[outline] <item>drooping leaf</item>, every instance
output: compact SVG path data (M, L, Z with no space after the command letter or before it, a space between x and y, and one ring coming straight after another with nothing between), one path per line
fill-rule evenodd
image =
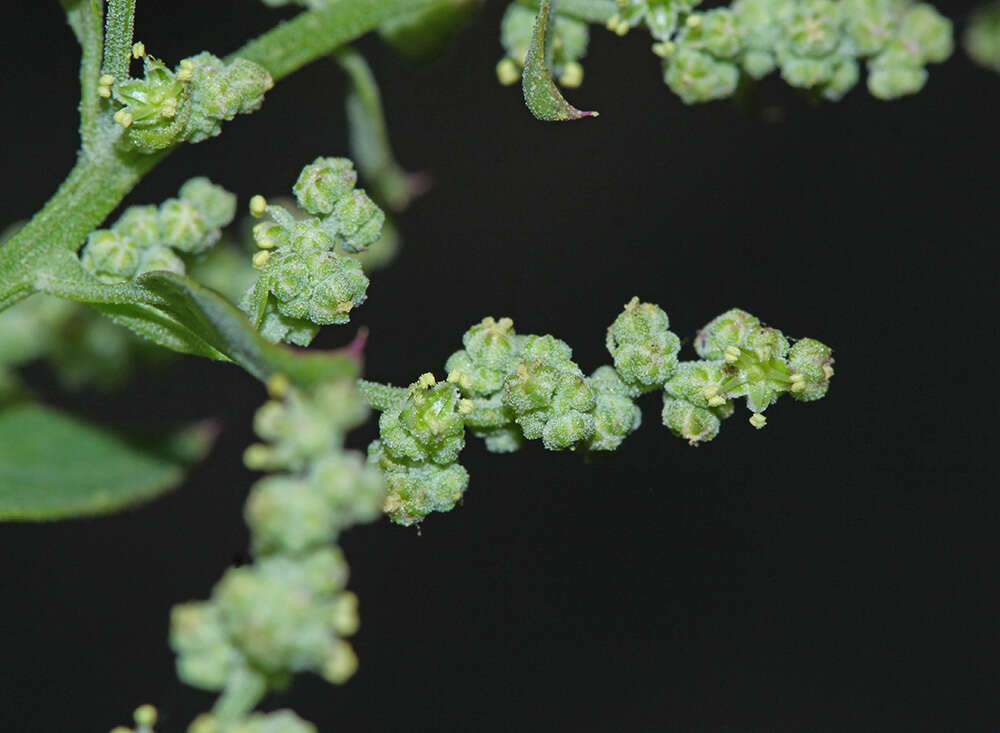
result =
M541 0L522 74L522 86L525 102L529 110L538 119L544 121L565 121L598 116L597 111L581 111L567 102L553 81L545 57L547 29L552 7L552 0Z
M184 429L144 441L129 439L99 426L36 403L22 402L0 407L0 520L39 521L106 514L153 498L179 485L184 477L186 468L203 458L211 446L216 432L210 422L197 423Z

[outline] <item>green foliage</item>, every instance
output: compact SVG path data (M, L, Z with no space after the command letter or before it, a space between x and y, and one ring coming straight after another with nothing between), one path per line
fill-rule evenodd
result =
M984 67L1000 72L1000 2L994 2L983 6L975 11L968 22L963 40L966 51L973 60Z
M215 432L209 424L196 425L172 434L141 441L131 440L95 425L34 403L16 403L0 407L0 520L49 520L105 514L154 498L179 485L187 467L202 459L212 444Z

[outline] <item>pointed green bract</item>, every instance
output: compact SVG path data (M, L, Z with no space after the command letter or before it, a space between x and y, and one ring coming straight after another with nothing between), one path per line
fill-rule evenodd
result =
M530 43L525 57L522 81L522 89L527 107L536 118L543 121L565 121L597 116L597 112L586 112L578 110L567 102L553 82L546 60L546 37L551 9L551 0L542 0L534 25Z

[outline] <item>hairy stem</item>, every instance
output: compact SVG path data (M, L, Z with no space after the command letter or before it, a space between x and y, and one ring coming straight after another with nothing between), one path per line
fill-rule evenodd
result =
M133 35L135 0L109 0L105 29L103 73L112 75L119 80L127 79L129 72L129 64Z
M59 253L77 251L89 232L98 227L142 177L158 164L173 148L168 148L153 154L119 153L105 135L99 143L95 133L99 123L97 85L102 46L101 15L99 0L62 0L72 27L83 47L81 78L83 89L82 113L83 151L76 165L55 194L21 231L0 248L0 311L35 291L34 276L56 259ZM304 12L258 37L230 55L229 60L240 57L261 63L276 80L329 53L339 46L368 32L393 16L422 9L434 0L342 0L328 8ZM120 0L111 4L120 12L134 5L134 0Z
M62 0L67 19L82 48L82 57L80 71L81 95L81 132L82 144L85 150L91 145L97 133L100 98L98 94L98 81L100 70L103 41L101 0Z

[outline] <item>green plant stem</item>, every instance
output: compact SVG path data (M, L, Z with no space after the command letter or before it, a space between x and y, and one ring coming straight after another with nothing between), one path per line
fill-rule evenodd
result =
M38 282L54 269L58 269L59 259L76 251L89 233L99 225L141 178L165 156L166 151L150 155L104 155L97 157L82 154L66 179L46 204L23 228L0 249L0 311L39 289Z
M88 149L96 137L98 125L98 113L100 106L100 98L98 94L98 85L103 45L101 0L61 0L68 19L67 20L82 48L82 56L80 72L81 96L81 134L83 149Z
M63 0L70 22L83 47L81 78L83 87L82 116L83 151L76 165L55 194L21 231L0 248L0 311L35 291L37 279L61 252L75 252L89 233L99 226L144 175L165 157L172 148L148 155L116 152L110 135L96 135L103 121L98 113L97 82L101 53L100 7L96 0ZM329 8L304 12L251 41L229 56L229 60L240 57L260 63L278 80L309 63L332 52L335 48L368 32L391 17L422 9L433 0L342 0Z
M253 61L266 68L275 80L282 78L342 45L366 33L395 16L419 11L434 4L434 0L342 0L325 8L304 12L249 42L226 58L227 63L239 57Z
M237 722L254 709L267 692L267 683L264 677L258 673L245 667L241 667L231 675L225 688L213 707L213 714L223 725Z
M129 74L129 62L132 44L135 7L135 0L109 0L105 29L103 73L110 74L118 80L125 80Z

